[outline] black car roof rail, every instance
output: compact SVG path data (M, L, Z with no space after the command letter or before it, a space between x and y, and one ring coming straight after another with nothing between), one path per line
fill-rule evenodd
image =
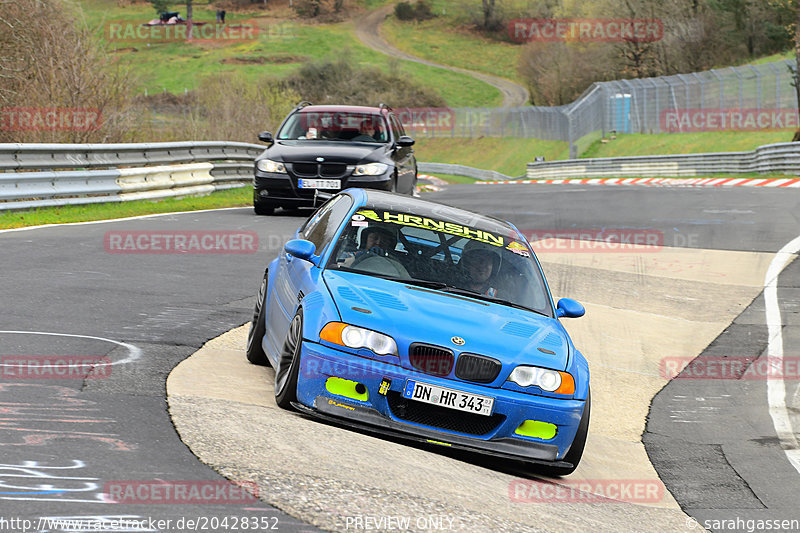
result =
M378 107L382 110L383 109L385 109L390 112L394 110L389 106L384 103L379 103Z
M307 106L313 105L311 102L307 101L301 101L295 108L294 110L296 111L303 108Z

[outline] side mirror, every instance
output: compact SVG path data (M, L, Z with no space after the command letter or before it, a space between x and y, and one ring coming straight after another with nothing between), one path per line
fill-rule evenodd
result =
M299 239L295 239L287 242L284 247L285 252L299 259L313 262L312 258L314 257L315 248L315 244L307 240Z
M583 305L574 299L568 298L561 298L557 304L557 316L567 318L577 318L583 316L585 313L585 309Z
M268 143L273 143L274 141L273 137L271 133L272 132L265 131L258 134L258 139L263 142Z
M397 139L397 146L402 147L409 147L414 145L415 144L415 140L409 136L402 136Z

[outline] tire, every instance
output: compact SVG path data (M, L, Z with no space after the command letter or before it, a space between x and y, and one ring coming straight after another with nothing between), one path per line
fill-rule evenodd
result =
M591 406L591 392L588 390L586 403L576 435L570 448L563 460L572 464L572 468L548 467L539 467L538 471L546 475L553 477L565 476L574 472L577 468L583 453L588 432Z
M297 401L297 387L300 363L302 343L303 313L300 307L291 323L278 360L278 366L275 370L275 397L277 405L284 409L291 409L291 403Z
M256 215L268 216L274 214L274 212L276 207L273 203L259 202L254 204L254 210Z
M262 346L262 340L265 334L265 315L266 311L265 307L268 279L268 271L266 271L259 290L255 306L253 319L250 326L247 339L246 355L249 362L256 365L269 366L270 364Z

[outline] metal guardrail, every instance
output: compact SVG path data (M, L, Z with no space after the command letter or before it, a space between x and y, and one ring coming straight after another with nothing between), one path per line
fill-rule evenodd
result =
M252 183L255 157L263 151L264 145L228 142L177 142L172 143L116 144L0 144L0 211L5 210L60 205L111 202L202 194L229 188L245 186Z
M761 146L752 151L624 157L584 159L528 163L526 179L588 178L597 177L664 177L697 176L711 174L744 174L748 173L800 175L800 143L778 143Z
M505 175L495 171L489 170L479 169L462 165L438 163L428 163L420 162L417 166L419 171L425 173L439 173L473 178L481 180L492 181L517 179Z

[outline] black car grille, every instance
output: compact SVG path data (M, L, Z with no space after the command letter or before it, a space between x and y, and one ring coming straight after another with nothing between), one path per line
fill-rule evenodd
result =
M301 162L291 163L291 169L294 174L299 177L314 177L339 178L344 176L347 169L347 165L343 163L321 163Z
M500 425L506 419L505 415L495 414L488 416L460 411L404 398L400 392L390 390L387 395L388 404L392 414L401 420L418 424L450 431L479 436L487 434Z
M463 380L481 383L490 383L496 379L502 367L501 363L494 359L488 357L466 353L462 353L458 358L455 369L455 376Z
M410 346L409 355L409 359L413 368L425 373L440 376L448 376L453 369L454 361L454 356L451 350L434 346L419 343L415 343Z

